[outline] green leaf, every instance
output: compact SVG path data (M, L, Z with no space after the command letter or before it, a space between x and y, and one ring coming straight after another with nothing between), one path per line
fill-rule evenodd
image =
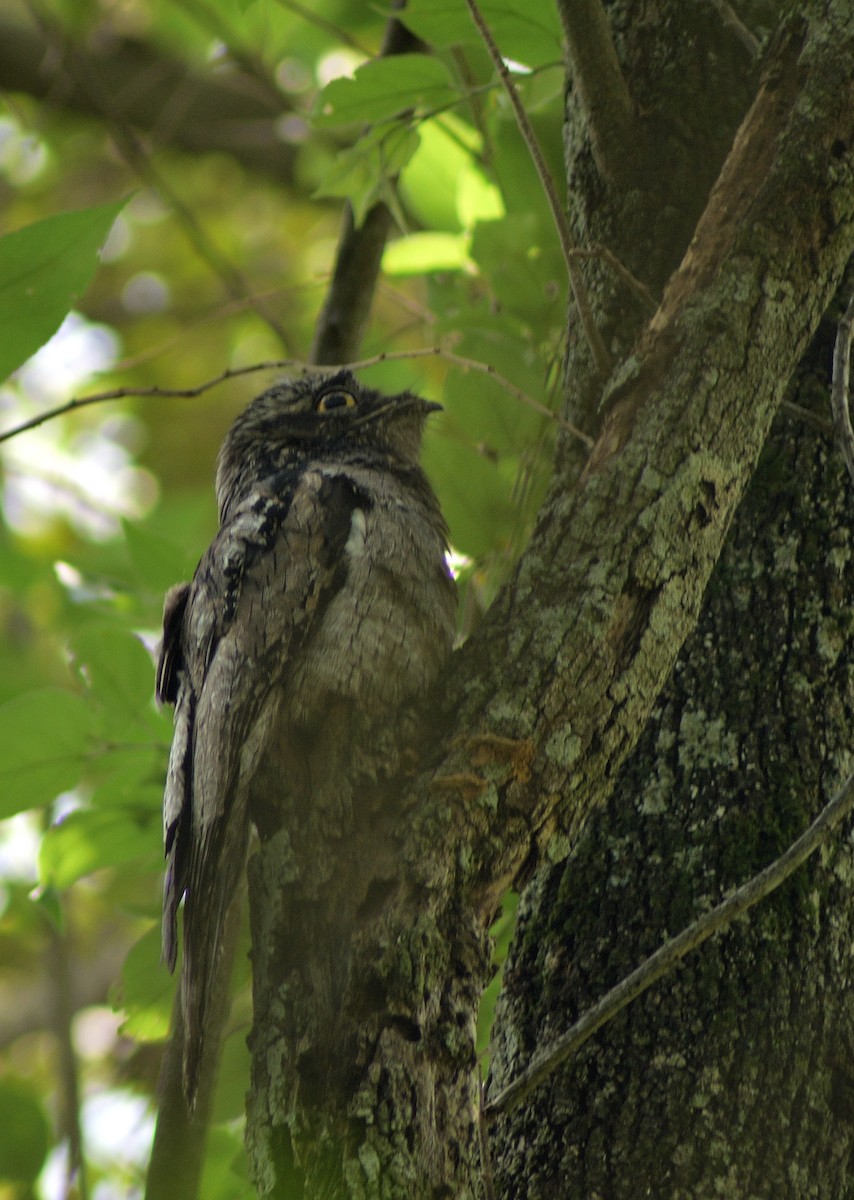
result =
M502 52L508 59L533 67L562 58L562 37L556 5L549 3L533 3L529 0L481 0L479 7L487 24ZM416 34L435 47L447 47L463 43L480 43L480 37L462 0L411 0L399 18Z
M146 525L130 521L123 521L123 528L129 554L135 575L146 590L164 595L169 587L183 579L187 573L187 552L183 547Z
M177 977L171 975L161 960L161 939L159 926L154 926L136 942L128 953L122 968L120 985L113 996L114 1006L123 1008L127 1016L120 1029L123 1034L143 1041L160 1041L168 1037L172 1007Z
M160 854L158 814L133 810L110 810L85 808L73 812L48 829L42 841L39 857L40 876L44 884L62 890L68 888L79 879L105 867L116 866L139 860L151 862L152 866Z
M21 1081L6 1079L0 1085L0 1180L22 1184L31 1184L36 1180L43 1166L50 1143L50 1122L34 1090Z
M29 692L0 706L0 818L26 809L52 802L58 794L71 788L79 782L91 742L94 720L90 706L77 694L64 689L46 688Z
M150 723L147 718L152 711L154 684L154 666L147 650L131 631L103 623L94 623L76 632L70 642L71 654L81 677L89 687L92 698L102 711L104 731L113 736L130 736L127 726L136 724L143 736L150 736Z
M393 206L394 202L387 180L402 168L416 150L419 143L419 134L414 130L400 126L389 130L371 130L352 147L340 152L325 173L315 194L319 196L339 196L349 199L352 204L356 223L361 224L368 209L382 197Z
M390 119L407 110L419 110L439 108L454 102L459 98L445 66L438 59L418 53L371 60L357 69L352 78L336 78L322 90L317 99L313 120L318 127L331 127L358 123L371 124Z
M56 331L76 300L86 291L98 265L97 252L126 200L52 216L0 238L0 382L35 353Z
M468 253L469 239L467 235L438 232L424 232L410 235L389 243L383 255L382 268L385 275L412 275L444 270L461 270L471 265Z
M496 185L485 175L480 163L482 137L475 129L451 112L419 124L420 144L401 173L400 189L408 207L426 228L452 232L471 229L477 220L496 219L503 215L503 203Z

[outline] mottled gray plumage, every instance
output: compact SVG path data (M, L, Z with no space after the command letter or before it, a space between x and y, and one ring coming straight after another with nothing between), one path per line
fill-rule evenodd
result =
M450 653L456 594L445 562L446 528L435 497L417 461L425 417L436 407L410 393L388 397L363 387L347 372L311 375L275 386L252 402L231 427L219 456L216 487L221 526L190 583L173 586L166 598L157 683L158 697L175 705L175 728L163 803L167 865L163 919L163 956L172 970L176 957L177 906L185 895L182 989L185 1030L185 1087L191 1099L195 1090L224 919L244 863L250 821L256 804L277 803L277 797L253 795L253 782L269 792L271 772L260 769L286 744L309 744L332 710L351 705L375 718L377 729L428 689ZM299 784L310 791L310 771Z

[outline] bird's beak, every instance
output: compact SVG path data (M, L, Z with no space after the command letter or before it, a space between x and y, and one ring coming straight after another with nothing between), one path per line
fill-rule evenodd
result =
M443 411L443 405L436 402L424 400L422 398L421 405L423 414L426 416L434 412Z

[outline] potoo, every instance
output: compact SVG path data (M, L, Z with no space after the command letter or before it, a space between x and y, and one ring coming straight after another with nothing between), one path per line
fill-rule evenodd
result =
M388 397L360 385L348 371L332 375L314 374L274 386L249 404L230 429L219 455L216 483L220 528L189 583L174 586L166 596L157 680L157 698L175 705L174 728L164 799L166 874L163 915L163 956L170 969L175 967L177 910L184 897L184 933L181 987L185 1030L184 1081L188 1099L194 1098L215 977L220 969L222 925L245 862L250 825L298 780L310 803L314 760L346 761L348 755L370 755L370 746L329 746L331 728L339 742L347 721L330 723L332 713L359 712L358 728L379 730L428 690L451 652L456 591L446 564L447 531L438 503L417 460L425 417L439 407L408 392Z

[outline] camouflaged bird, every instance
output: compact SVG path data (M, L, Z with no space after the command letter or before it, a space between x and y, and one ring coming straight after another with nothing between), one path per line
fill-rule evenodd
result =
M360 385L349 372L314 374L276 385L253 401L234 423L219 454L216 483L220 528L190 583L174 586L166 596L157 679L157 698L175 705L174 730L164 800L166 871L163 917L163 956L171 970L175 965L177 908L185 896L182 995L185 1030L184 1083L193 1103L225 916L242 870L261 769L284 738L308 746L334 706L349 705L371 714L377 727L427 691L449 656L454 628L455 590L446 562L447 528L418 458L425 417L440 407L408 392L388 397Z

